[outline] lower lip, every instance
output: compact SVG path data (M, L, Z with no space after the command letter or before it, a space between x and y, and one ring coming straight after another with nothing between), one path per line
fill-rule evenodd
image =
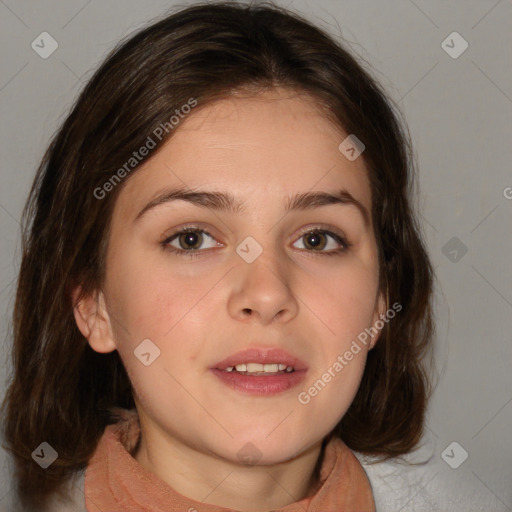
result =
M305 378L307 370L297 370L292 372L268 376L253 376L241 374L237 372L227 372L223 370L212 368L211 370L215 376L219 378L226 385L238 391L254 395L267 396L283 392L296 386L302 382Z

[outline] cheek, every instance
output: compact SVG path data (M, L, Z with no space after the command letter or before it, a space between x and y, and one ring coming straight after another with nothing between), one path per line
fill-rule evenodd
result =
M214 276L207 277L200 275L195 276L179 274L164 258L152 259L131 257L130 258L126 258L113 268L110 277L109 297L116 326L114 330L117 348L141 401L145 390L152 386L160 392L161 383L153 377L165 369L180 378L187 368L193 367L201 352L204 337L205 325L212 325L213 320L218 313L215 300ZM133 354L142 342L148 338L159 350L158 358L147 369ZM164 396L169 390L162 389ZM152 370L150 375L146 375L148 369ZM207 293L209 300L203 300ZM139 261L146 261L143 266Z
M112 275L110 299L117 327L114 331L118 353L127 372L138 401L148 408L155 407L163 397L168 397L178 388L171 375L180 382L184 381L184 373L200 351L196 336L190 324L191 310L201 297L201 290L187 285L186 279L166 276L160 273L149 265L140 266L133 272L123 272L129 267L120 265ZM149 353L150 363L147 367L143 362L143 353ZM140 347L145 347L143 352Z
M180 275L173 271L172 262L167 260L159 254L155 257L133 247L129 252L118 252L112 255L112 262L108 284L109 295L112 308L115 316L125 323L124 335L128 334L134 341L139 338L148 338L161 339L183 318L197 300L201 290L195 285L196 281L185 275Z
M357 262L350 261L340 267L327 278L317 281L317 286L312 287L309 282L310 289L307 299L315 302L315 310L322 321L336 340L343 342L353 338L371 324L376 302L378 274L374 267Z
M164 280L158 279L152 274L145 275L141 272L117 282L110 295L111 307L116 319L122 322L123 332L119 333L119 328L117 332L124 338L127 336L135 341L139 338L149 338L158 339L174 325L179 319L183 303L187 301L186 294L182 293L175 280L172 286Z
M319 366L311 377L301 403L308 403L315 415L322 417L334 427L349 407L358 389L365 367L368 346L360 342L357 337L372 324L376 301L378 282L378 269L368 260L347 260L345 265L341 265L324 284L324 290L317 290L314 296L317 309L320 313L324 324L329 330L327 336L323 337L324 343L318 346L318 351L323 350Z

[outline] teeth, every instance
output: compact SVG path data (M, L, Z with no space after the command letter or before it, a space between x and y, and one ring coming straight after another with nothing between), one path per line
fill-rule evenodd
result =
M267 373L275 373L286 370L288 373L293 371L293 367L280 363L263 364L257 363L247 363L243 364L239 364L234 367L232 366L226 368L224 371L231 372L235 369L239 372L256 373L262 372Z

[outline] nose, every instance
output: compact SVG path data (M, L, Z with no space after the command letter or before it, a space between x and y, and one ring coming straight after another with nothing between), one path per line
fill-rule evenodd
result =
M276 320L284 323L288 322L296 316L298 311L298 300L291 287L291 268L269 249L265 249L259 257L251 263L241 262L231 273L231 289L228 301L228 312L234 319L245 321L257 321L264 325L269 324Z

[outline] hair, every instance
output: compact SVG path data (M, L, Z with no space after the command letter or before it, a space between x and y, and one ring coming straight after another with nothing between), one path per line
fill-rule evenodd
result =
M278 86L309 95L330 119L347 134L354 134L366 144L363 155L372 195L372 216L379 255L379 289L391 304L397 301L403 309L383 327L378 344L368 354L365 370L354 402L329 436L339 436L354 451L386 458L405 454L416 446L423 432L425 414L431 387L427 357L431 352L434 330L431 304L433 271L412 206L413 180L416 166L408 132L399 110L368 70L336 39L297 14L268 2L245 4L229 2L198 2L153 22L116 46L84 87L42 158L23 212L22 255L13 314L13 374L2 406L4 446L14 459L17 491L26 504L44 503L51 493L60 491L75 471L85 469L106 426L117 421L116 408L134 408L132 386L117 351L106 354L95 353L77 327L73 313L72 291L79 285L83 294L94 294L102 288L110 222L115 201L129 177L99 200L94 192L105 185L157 128L168 122L170 115L194 97L198 103L197 109L242 90L252 95ZM43 471L30 454L44 440L58 452L58 459ZM146 158L133 168L132 174L173 135L169 129Z

